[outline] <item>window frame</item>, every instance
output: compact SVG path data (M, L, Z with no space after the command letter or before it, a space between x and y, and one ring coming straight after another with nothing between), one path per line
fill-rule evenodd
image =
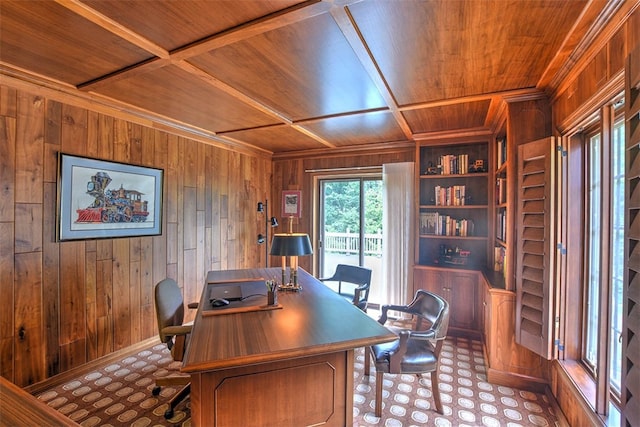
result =
M611 403L618 404L621 396L613 391L610 382L612 307L612 268L613 260L611 250L614 231L612 214L613 190L613 173L612 158L615 126L624 120L624 109L619 101L625 98L623 93L619 93L563 137L563 148L567 153L563 163L563 171L559 189L565 195L564 211L558 213L565 241L561 242L569 254L580 253L580 257L565 257L560 283L563 300L558 316L561 326L559 360L566 364L569 373L579 386L596 413L607 416ZM595 134L600 134L600 155L601 181L600 256L599 263L600 277L597 336L597 358L595 366L590 367L584 359L586 336L587 292L589 272L588 258L590 246L585 243L589 238L589 192L590 138ZM577 298L582 303L575 305ZM574 308L580 306L579 312Z

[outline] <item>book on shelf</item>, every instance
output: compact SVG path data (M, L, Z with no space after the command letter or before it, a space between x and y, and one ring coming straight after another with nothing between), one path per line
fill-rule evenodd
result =
M496 216L496 238L502 241L506 241L506 210L499 210Z
M455 174L464 174L468 173L469 169L469 159L467 154L457 155L449 154L447 155L443 155L439 157L439 166L440 174L446 175Z
M449 215L443 215L437 212L420 212L420 234L427 235L450 236L457 236L464 237L473 236L474 230L474 224L472 220L468 219L460 219L454 218Z
M502 273L506 279L507 248L499 246L495 246L494 249L494 271Z
M438 221L438 212L420 212L420 233L425 234L436 235L436 228Z
M504 138L498 138L496 144L497 142L497 169L498 169L503 165L506 160L506 139Z
M507 183L505 178L497 178L496 181L496 204L502 204L506 203L506 189Z
M465 205L466 189L464 185L457 185L455 186L447 187L437 186L436 185L434 189L435 205L440 206L461 206Z

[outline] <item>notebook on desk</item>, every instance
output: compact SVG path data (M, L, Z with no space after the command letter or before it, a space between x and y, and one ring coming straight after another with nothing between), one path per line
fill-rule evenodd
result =
M211 302L217 299L224 299L228 301L239 301L243 299L242 293L242 289L240 285L231 285L227 286L221 285L216 286L211 286L209 297L209 301Z

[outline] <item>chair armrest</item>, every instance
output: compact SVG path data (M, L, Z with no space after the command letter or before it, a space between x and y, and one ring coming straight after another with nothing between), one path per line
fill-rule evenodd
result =
M437 339L436 336L436 331L432 329L427 329L429 330L417 331L410 331L410 339L425 340L432 340ZM444 336L443 338L440 339L444 339Z
M354 289L354 294L352 303L355 305L358 305L360 301L360 294L362 290L360 287Z
M394 305L383 305L381 308L381 315L379 319L378 320L379 323L383 325L386 323L387 319L387 313L389 310L396 311L406 312L407 308L406 306Z
M197 309L199 305L199 303L197 302L194 302L190 303L186 306L190 309Z
M338 288L337 293L339 294L341 293L341 289L342 281L338 280L333 275L332 277L322 278L317 279L322 282L329 281L338 283Z
M182 325L178 326L168 326L162 329L162 331L164 335L173 336L186 335L190 333L192 329L190 325Z
M407 351L407 344L411 334L411 331L407 330L404 330L399 333L399 344L396 351L389 353L389 373L401 373L401 363Z

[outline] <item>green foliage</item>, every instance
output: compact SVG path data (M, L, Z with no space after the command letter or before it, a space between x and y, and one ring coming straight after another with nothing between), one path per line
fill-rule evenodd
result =
M326 231L331 232L359 232L360 201L360 180L337 180L324 183L324 209ZM376 233L382 230L382 180L365 180L364 184L365 222L365 233Z

